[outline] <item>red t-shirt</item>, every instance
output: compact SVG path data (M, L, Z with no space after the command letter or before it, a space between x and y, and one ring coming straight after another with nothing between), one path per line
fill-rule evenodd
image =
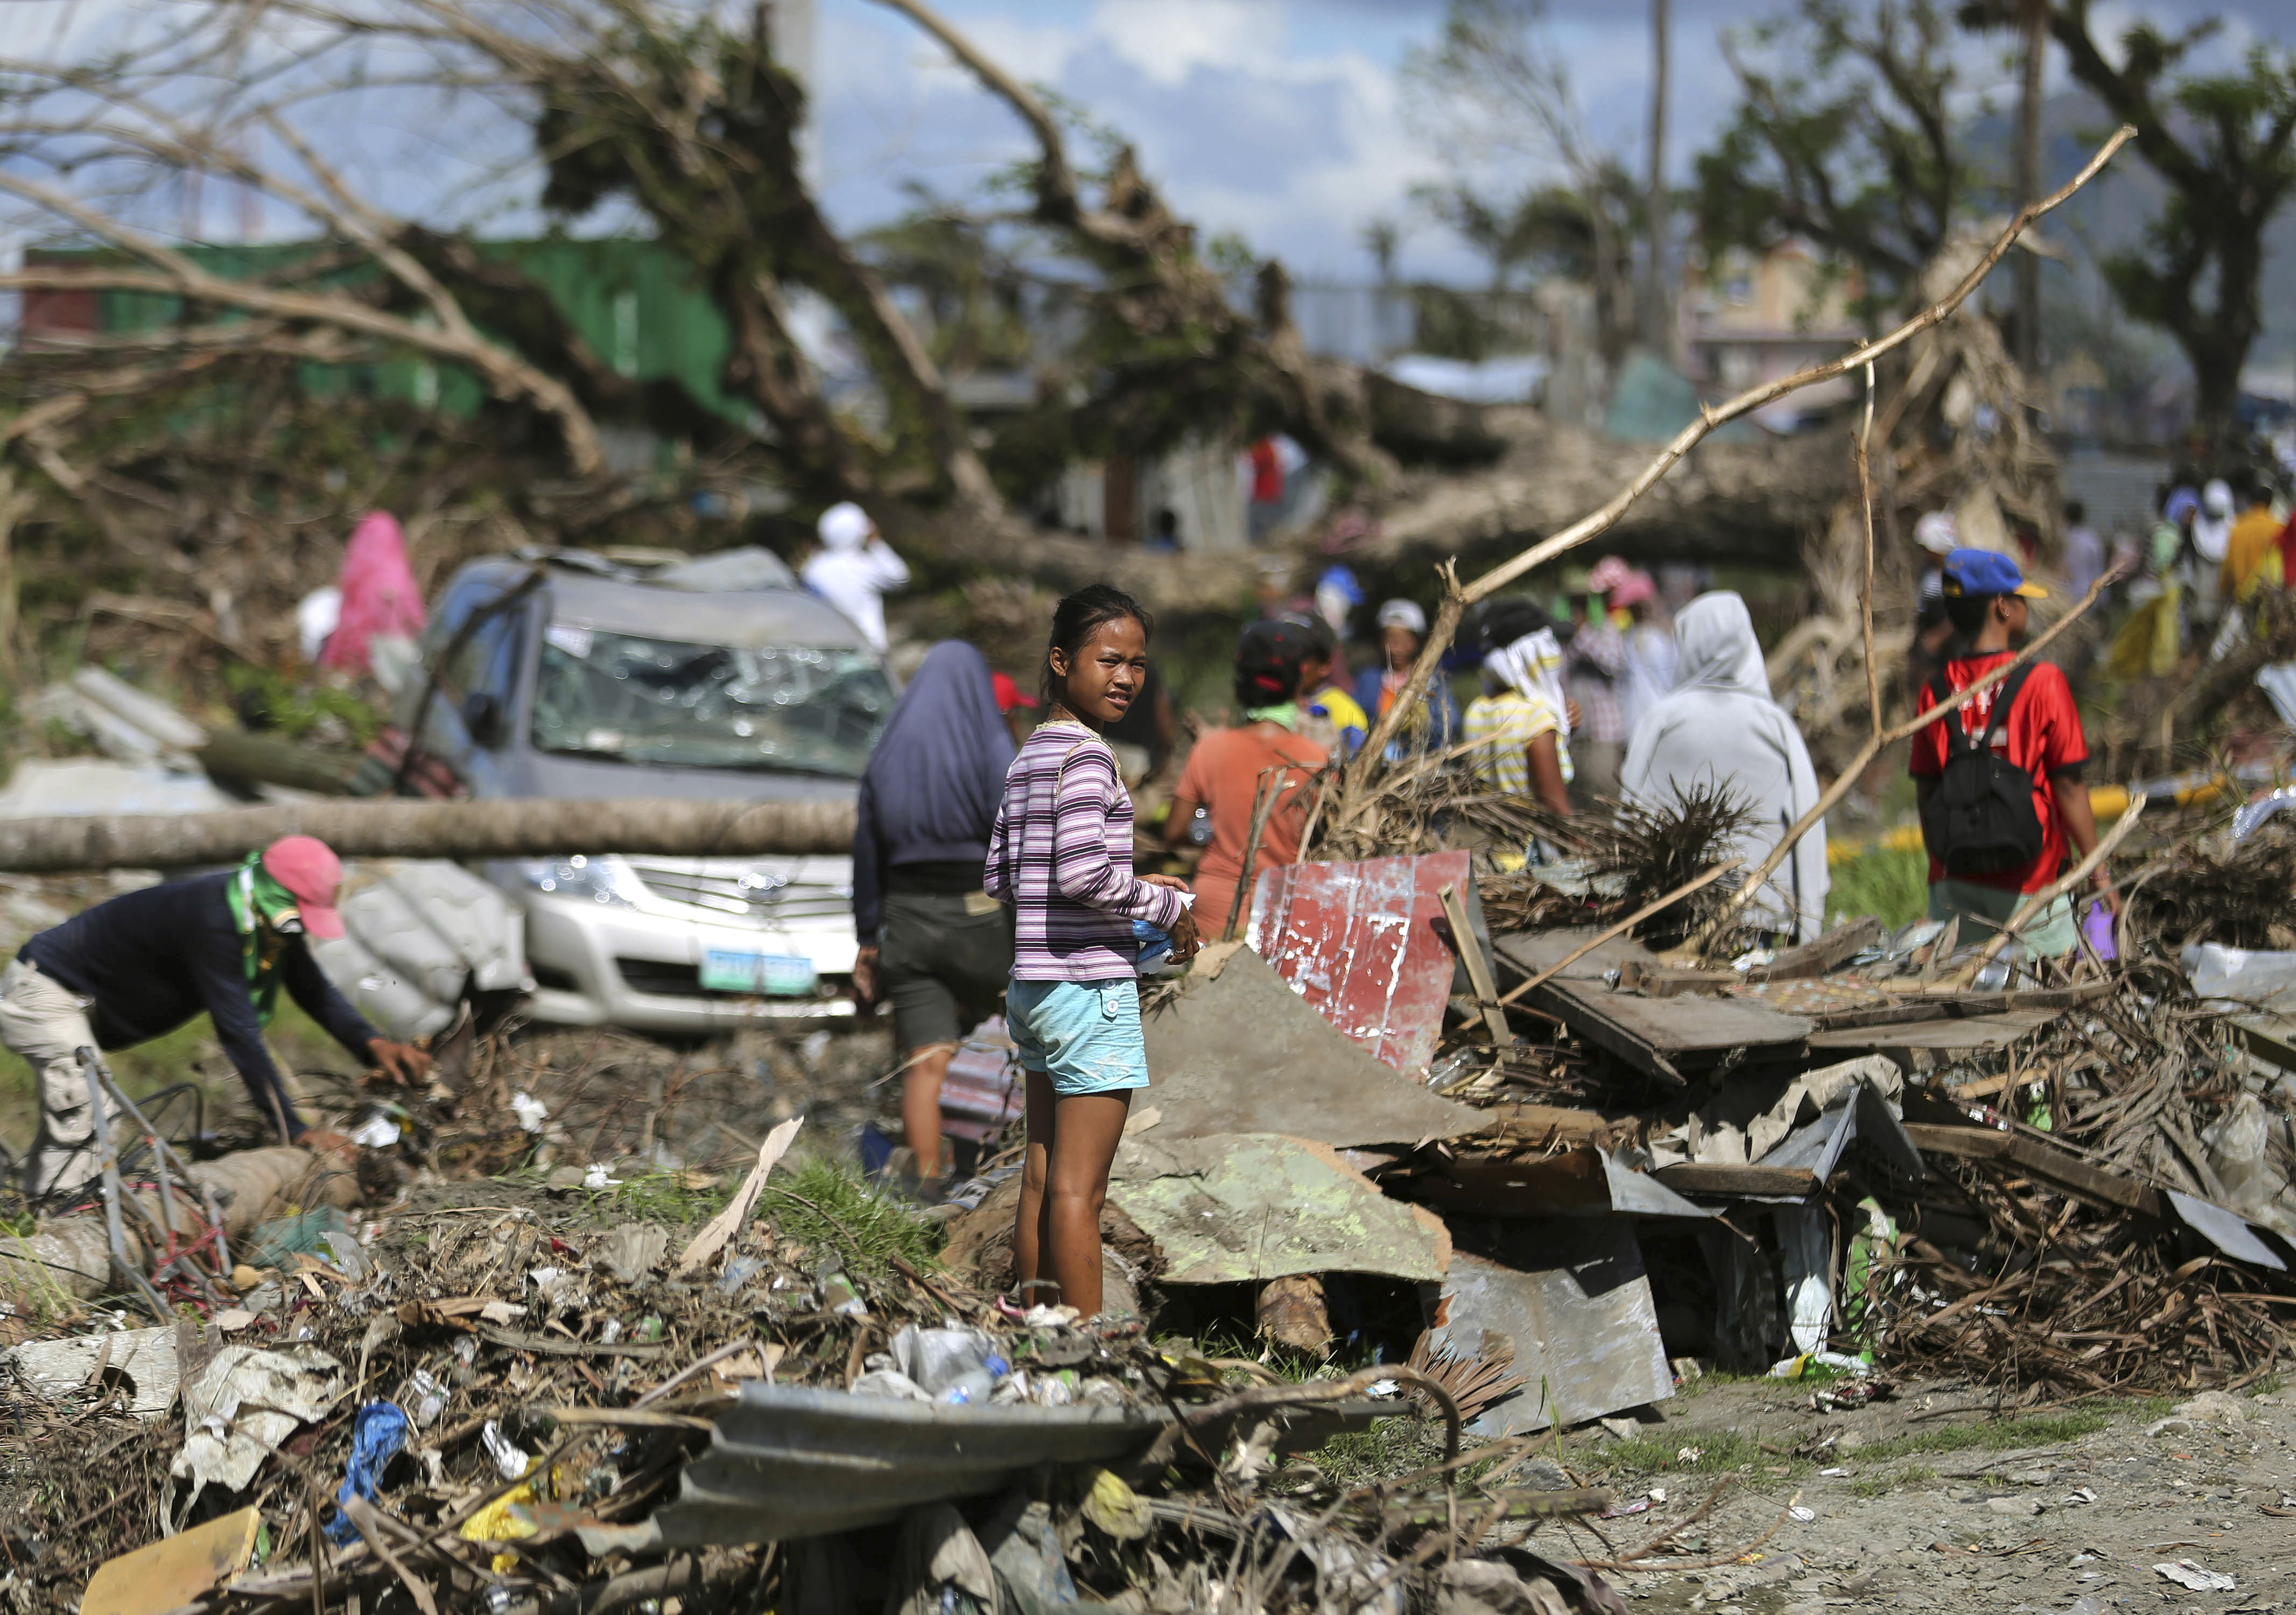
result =
M2009 713L1993 734L1993 749L2034 778L2034 807L2043 829L2042 848L2034 864L2023 872L1953 877L1971 883L2021 892L2038 891L2059 878L2067 856L2067 842L2056 812L2054 774L2086 762L2086 742L2068 682L2060 668L2043 662L2033 665ZM1936 779L1942 774L1947 754L1946 726L1957 720L1948 716L1913 736L1910 771L1917 779ZM1948 661L1944 671L1949 689L1957 693L2013 659L2006 651ZM1963 706L1958 719L1965 736L1983 732L2002 687L1996 685ZM1926 682L1917 699L1917 712L1926 712L1937 704ZM1928 869L1931 882L1946 878L1942 866L1933 855Z

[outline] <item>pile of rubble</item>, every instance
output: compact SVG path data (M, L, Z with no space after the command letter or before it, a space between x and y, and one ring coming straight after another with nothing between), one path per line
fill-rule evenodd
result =
M1613 1500L1533 1451L1558 1428L1650 1414L1705 1365L1802 1378L1826 1407L1882 1400L1909 1374L1948 1375L2005 1398L2245 1385L2284 1358L2296 1249L2287 1070L2296 1070L2296 961L2203 940L2171 959L2131 903L2123 961L2044 969L2008 950L1985 963L1933 928L1850 924L1814 944L1709 968L1604 926L1642 888L1492 870L1464 849L1270 870L1241 942L1216 944L1144 1001L1152 1086L1119 1148L1104 1219L1111 1308L1152 1323L1091 1330L1059 1308L1010 1315L1013 1070L993 1024L967 1045L955 1079L990 1092L978 1177L930 1211L873 1192L825 1152L786 1162L799 1116L751 1140L701 1070L596 1084L605 1045L555 1060L531 1041L469 1038L429 1094L398 1094L337 1119L370 1142L356 1171L290 1150L183 1162L139 1114L111 1194L12 1242L0 1587L13 1609L59 1608L127 1579L214 1615L375 1604L596 1611L639 1606L1028 1610L1085 1598L1136 1609L1623 1609L1608 1578L1753 1549L1660 1528L1639 1550L1593 1535ZM2269 837L2129 855L2162 914L2280 875ZM722 1177L664 1162L669 1118L690 1076L716 1136L756 1155ZM70 1332L102 1295L142 1295L157 1324Z

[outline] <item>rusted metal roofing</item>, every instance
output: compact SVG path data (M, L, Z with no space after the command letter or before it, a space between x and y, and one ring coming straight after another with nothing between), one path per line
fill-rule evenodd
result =
M1403 1072L1422 1073L1433 1059L1456 967L1439 895L1446 885L1456 889L1480 935L1483 925L1468 852L1452 852L1358 862L1281 865L1264 872L1255 889L1249 943L1311 1006L1382 1062Z

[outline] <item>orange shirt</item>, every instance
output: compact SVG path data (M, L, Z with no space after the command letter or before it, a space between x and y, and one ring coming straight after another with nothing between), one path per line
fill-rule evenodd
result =
M2226 599L2238 598L2273 553L2274 543L2280 534L2283 525L2272 517L2267 506L2251 506L2236 519L2230 530L2226 555L2220 565L2220 586Z
M1268 816L1253 863L1252 873L1297 860L1311 791L1304 788L1312 772L1326 763L1325 748L1268 722L1205 734L1192 751L1175 791L1173 816L1184 820L1199 803L1208 810L1212 831L1193 883L1196 921L1206 939L1216 939L1225 932L1231 904L1234 903L1263 770L1282 768L1270 788L1290 787ZM1249 890L1242 895L1248 918Z

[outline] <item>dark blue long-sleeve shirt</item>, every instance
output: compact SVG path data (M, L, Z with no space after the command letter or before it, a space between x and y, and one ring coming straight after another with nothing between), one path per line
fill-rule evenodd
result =
M100 1048L120 1049L166 1034L203 1010L209 1013L223 1050L242 1076L259 1113L283 1123L291 1141L305 1131L267 1048L244 966L243 944L226 893L234 872L227 871L157 885L111 899L29 939L20 955L64 988L94 1001L88 1015ZM366 1062L376 1031L349 1005L312 958L303 937L284 938L278 978L294 1001L351 1053Z

